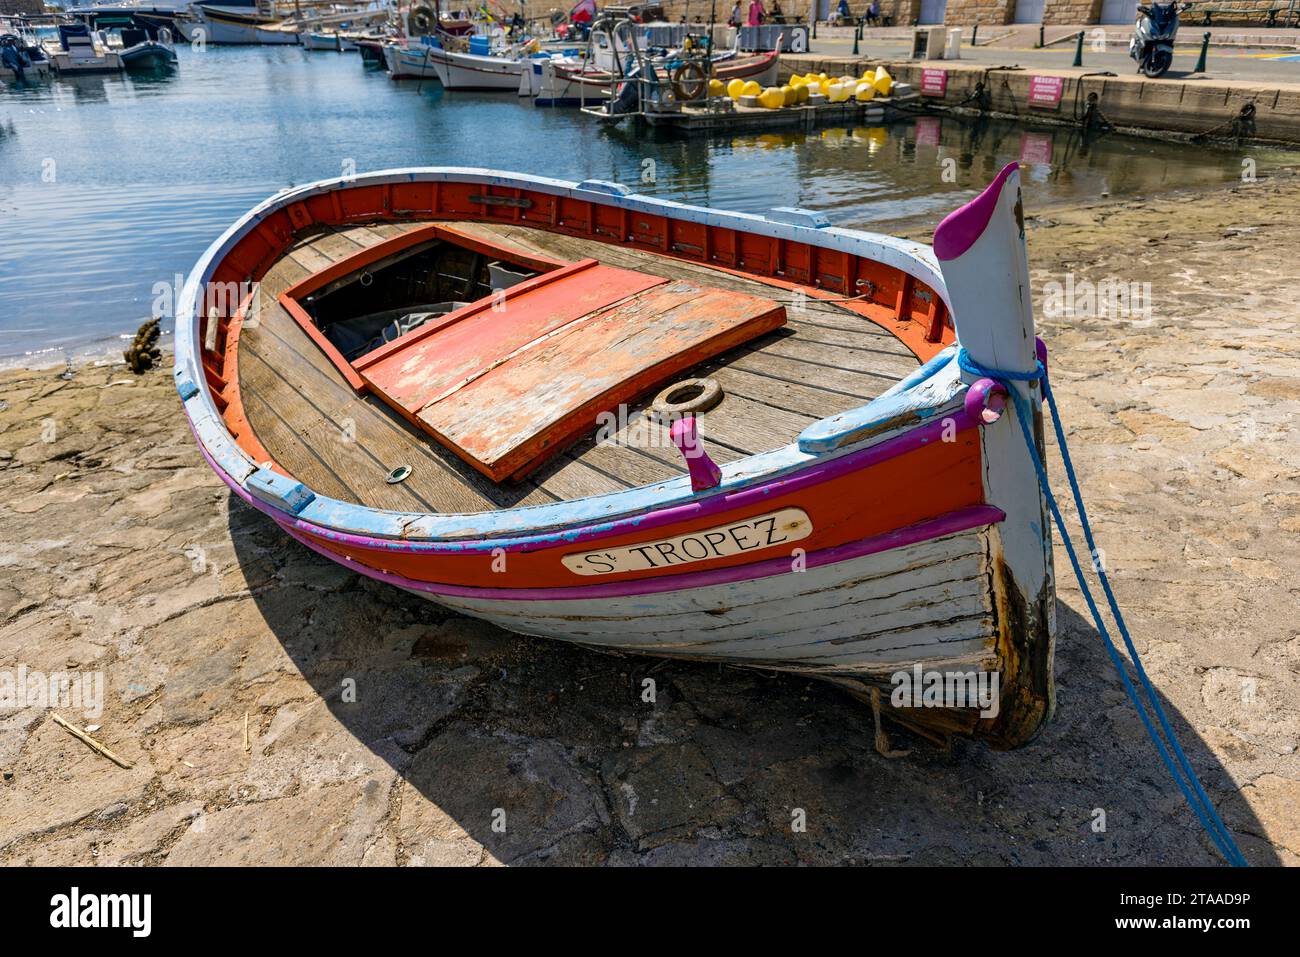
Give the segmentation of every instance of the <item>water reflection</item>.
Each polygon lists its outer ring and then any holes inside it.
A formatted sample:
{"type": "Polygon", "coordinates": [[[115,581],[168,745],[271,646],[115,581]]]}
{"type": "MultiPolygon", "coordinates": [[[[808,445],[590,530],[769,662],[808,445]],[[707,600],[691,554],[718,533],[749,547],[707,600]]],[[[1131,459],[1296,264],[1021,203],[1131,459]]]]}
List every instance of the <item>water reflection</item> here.
{"type": "Polygon", "coordinates": [[[1292,158],[1287,153],[1193,148],[1114,135],[1085,141],[1076,131],[924,115],[886,126],[857,126],[691,138],[630,127],[605,128],[572,109],[537,109],[509,94],[445,93],[436,82],[396,82],[351,55],[317,56],[295,47],[208,48],[203,54],[181,45],[175,72],[55,79],[32,85],[0,84],[0,361],[38,347],[69,348],[131,332],[149,314],[155,284],[187,270],[201,251],[241,212],[277,189],[355,170],[434,165],[495,167],[569,179],[596,178],[621,181],[647,193],[720,208],[760,213],[774,206],[799,206],[825,212],[837,224],[886,230],[934,222],[982,188],[1003,164],[1024,162],[1028,208],[1236,180],[1244,157],[1256,161],[1260,175],[1292,158]]]}

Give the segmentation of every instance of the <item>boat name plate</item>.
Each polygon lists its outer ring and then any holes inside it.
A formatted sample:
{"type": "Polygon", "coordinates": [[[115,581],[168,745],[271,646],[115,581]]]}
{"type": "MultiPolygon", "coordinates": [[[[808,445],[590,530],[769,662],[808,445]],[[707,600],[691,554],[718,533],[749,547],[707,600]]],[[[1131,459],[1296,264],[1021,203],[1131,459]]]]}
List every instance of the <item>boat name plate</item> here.
{"type": "Polygon", "coordinates": [[[722,558],[789,544],[807,538],[814,529],[806,512],[797,508],[785,508],[730,523],[681,535],[603,550],[583,551],[563,556],[561,560],[566,568],[578,575],[593,576],[653,570],[722,558]]]}

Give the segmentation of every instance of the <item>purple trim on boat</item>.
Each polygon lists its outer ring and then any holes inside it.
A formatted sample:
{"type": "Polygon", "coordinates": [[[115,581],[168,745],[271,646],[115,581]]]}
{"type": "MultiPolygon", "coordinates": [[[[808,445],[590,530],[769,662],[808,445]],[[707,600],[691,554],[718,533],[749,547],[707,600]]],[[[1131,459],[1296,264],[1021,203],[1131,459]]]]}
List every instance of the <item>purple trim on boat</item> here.
{"type": "Polygon", "coordinates": [[[690,478],[692,490],[696,492],[705,491],[715,488],[721,484],[722,472],[699,442],[696,420],[693,415],[687,415],[673,423],[670,430],[670,438],[685,460],[690,478]]]}
{"type": "Polygon", "coordinates": [[[982,421],[962,407],[948,415],[935,415],[933,420],[869,448],[810,466],[786,476],[735,491],[700,499],[652,512],[628,516],[607,522],[516,538],[481,539],[440,542],[416,542],[343,533],[296,518],[283,510],[267,511],[279,521],[291,520],[294,528],[305,533],[344,544],[374,550],[419,553],[489,553],[499,548],[507,552],[526,551],[561,545],[573,545],[635,531],[644,531],[757,505],[762,506],[774,496],[796,492],[909,452],[936,441],[942,441],[951,421],[958,432],[979,426],[982,421]]]}
{"type": "Polygon", "coordinates": [[[984,424],[992,424],[1000,418],[1005,405],[1007,394],[1006,388],[994,380],[987,378],[982,378],[971,384],[965,395],[964,405],[967,415],[980,419],[984,424]]]}
{"type": "MultiPolygon", "coordinates": [[[[386,583],[432,595],[493,600],[583,600],[624,597],[683,590],[794,573],[791,558],[784,556],[749,564],[704,570],[678,575],[588,585],[533,588],[481,588],[416,581],[397,574],[372,568],[348,557],[339,555],[293,528],[292,523],[279,521],[285,531],[307,547],[357,572],[386,583]]],[[[805,567],[814,568],[919,543],[1003,521],[1006,513],[992,506],[972,506],[880,535],[806,554],[805,567]]]]}
{"type": "Polygon", "coordinates": [[[938,260],[944,262],[957,259],[974,244],[987,228],[1000,196],[1003,185],[1008,177],[1020,167],[1014,162],[1007,165],[981,194],[943,219],[935,231],[933,239],[933,250],[938,260]]]}
{"type": "MultiPolygon", "coordinates": [[[[275,520],[287,533],[312,550],[368,577],[404,588],[436,595],[515,600],[570,599],[630,596],[714,585],[793,572],[789,558],[785,556],[751,564],[704,570],[680,575],[590,585],[508,589],[498,588],[490,589],[422,582],[365,565],[348,556],[337,554],[306,535],[302,527],[310,523],[286,519],[287,514],[253,497],[229,477],[216,463],[200,441],[200,452],[210,466],[244,502],[275,520]]],[[[903,528],[854,542],[817,551],[806,556],[805,567],[817,567],[925,541],[1003,521],[1006,513],[994,506],[981,505],[962,509],[903,528]]]]}

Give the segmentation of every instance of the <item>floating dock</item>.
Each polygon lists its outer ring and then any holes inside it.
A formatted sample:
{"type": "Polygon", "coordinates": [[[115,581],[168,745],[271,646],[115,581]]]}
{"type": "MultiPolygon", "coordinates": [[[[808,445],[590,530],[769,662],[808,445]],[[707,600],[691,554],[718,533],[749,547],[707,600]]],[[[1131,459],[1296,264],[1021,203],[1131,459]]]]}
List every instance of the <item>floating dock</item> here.
{"type": "Polygon", "coordinates": [[[909,104],[915,104],[920,98],[919,94],[910,92],[903,96],[878,97],[866,102],[851,100],[836,103],[802,104],[774,109],[744,106],[726,99],[720,107],[712,101],[698,104],[684,103],[673,111],[647,111],[637,115],[651,125],[693,132],[748,131],[787,128],[812,128],[817,126],[885,122],[900,116],[909,104]]]}

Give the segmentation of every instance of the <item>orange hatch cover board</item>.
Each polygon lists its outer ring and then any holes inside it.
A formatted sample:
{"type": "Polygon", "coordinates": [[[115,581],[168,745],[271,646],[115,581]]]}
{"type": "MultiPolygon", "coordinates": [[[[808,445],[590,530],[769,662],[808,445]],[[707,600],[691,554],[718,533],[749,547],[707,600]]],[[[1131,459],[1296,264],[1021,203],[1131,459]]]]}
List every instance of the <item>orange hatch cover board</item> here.
{"type": "Polygon", "coordinates": [[[472,466],[496,482],[523,477],[593,427],[598,414],[630,402],[689,367],[785,324],[785,308],[770,300],[607,266],[588,259],[550,272],[447,315],[360,358],[353,366],[373,392],[472,466]]]}

